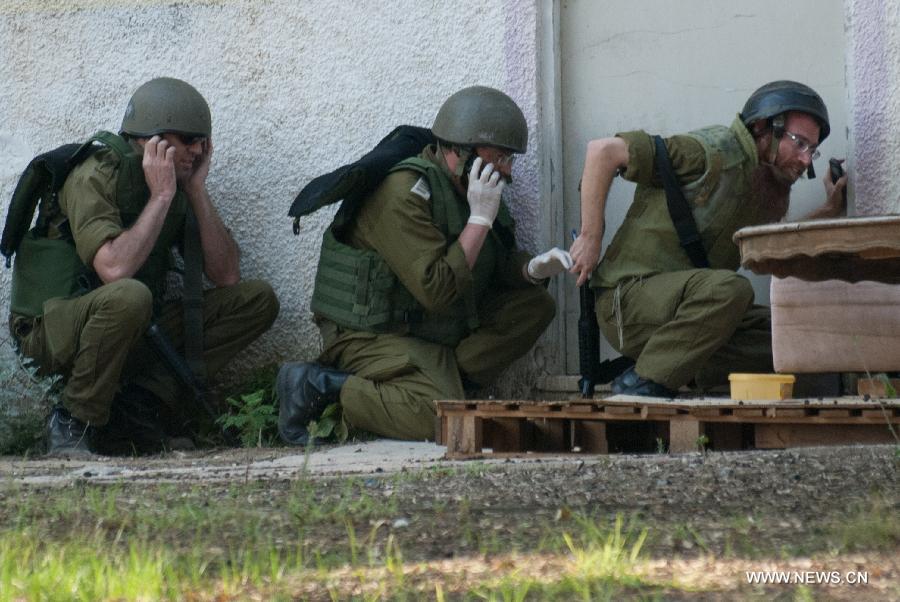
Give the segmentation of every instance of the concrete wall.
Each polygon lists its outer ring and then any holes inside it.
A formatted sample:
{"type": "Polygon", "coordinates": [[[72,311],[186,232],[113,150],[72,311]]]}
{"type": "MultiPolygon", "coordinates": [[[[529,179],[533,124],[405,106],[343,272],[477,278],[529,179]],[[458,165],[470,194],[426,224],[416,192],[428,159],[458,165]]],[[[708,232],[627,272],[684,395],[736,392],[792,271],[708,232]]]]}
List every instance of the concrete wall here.
{"type": "Polygon", "coordinates": [[[876,215],[900,212],[900,180],[897,176],[900,163],[900,70],[900,4],[881,0],[848,0],[846,4],[848,35],[848,84],[851,101],[850,136],[852,151],[851,163],[856,213],[862,215],[876,215]]]}
{"type": "MultiPolygon", "coordinates": [[[[282,312],[272,331],[249,351],[244,365],[289,358],[308,359],[317,355],[320,342],[308,309],[322,231],[331,219],[329,210],[303,220],[299,237],[293,236],[286,213],[294,197],[308,180],[359,156],[397,124],[429,125],[445,97],[463,87],[480,83],[505,90],[522,106],[533,134],[528,155],[516,163],[509,198],[524,246],[534,249],[540,225],[537,166],[541,145],[537,138],[536,39],[537,3],[533,0],[480,1],[400,0],[389,2],[310,0],[209,0],[198,2],[0,0],[0,201],[5,207],[20,171],[32,156],[62,143],[79,140],[100,128],[117,130],[129,96],[145,80],[164,75],[186,79],[205,95],[212,109],[215,152],[209,183],[212,195],[243,250],[243,275],[271,280],[282,301],[282,312]]],[[[2,271],[3,291],[8,291],[9,271],[2,271]]]]}
{"type": "MultiPolygon", "coordinates": [[[[283,311],[272,332],[247,352],[244,365],[289,358],[309,359],[318,352],[319,337],[309,318],[308,305],[321,232],[331,217],[327,211],[303,221],[299,238],[292,235],[286,212],[294,196],[308,180],[360,155],[396,124],[429,124],[445,96],[464,86],[483,83],[504,89],[520,103],[530,123],[532,138],[528,155],[518,162],[509,196],[524,247],[537,250],[556,209],[542,208],[539,190],[558,195],[550,176],[558,170],[558,155],[540,140],[541,125],[559,116],[540,101],[557,82],[558,73],[538,73],[539,44],[559,44],[553,33],[538,35],[559,0],[462,0],[396,0],[392,2],[308,0],[195,0],[189,3],[146,0],[0,0],[0,202],[5,206],[20,171],[33,154],[85,137],[98,128],[116,129],[131,92],[149,78],[165,75],[187,79],[206,95],[212,108],[216,153],[209,185],[224,217],[242,245],[244,275],[270,279],[282,299],[283,311]]],[[[900,64],[900,5],[879,0],[845,0],[850,154],[848,160],[859,214],[900,212],[900,183],[893,177],[900,144],[900,100],[896,65],[900,64]]],[[[9,271],[0,270],[0,292],[8,293],[9,271]]],[[[810,46],[830,44],[821,37],[807,41],[810,46]]]]}

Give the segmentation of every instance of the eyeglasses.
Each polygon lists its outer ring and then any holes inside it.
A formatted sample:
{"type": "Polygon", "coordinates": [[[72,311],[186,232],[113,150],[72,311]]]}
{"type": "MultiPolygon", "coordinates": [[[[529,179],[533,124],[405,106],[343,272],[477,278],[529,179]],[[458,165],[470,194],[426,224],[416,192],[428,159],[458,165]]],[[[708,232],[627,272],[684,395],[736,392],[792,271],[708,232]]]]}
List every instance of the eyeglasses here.
{"type": "Polygon", "coordinates": [[[515,160],[516,156],[515,154],[503,154],[498,157],[495,162],[495,165],[499,167],[508,166],[512,166],[515,160]]]}
{"type": "Polygon", "coordinates": [[[485,163],[492,163],[496,167],[501,167],[512,166],[516,159],[516,154],[495,146],[481,146],[477,152],[485,163]]]}
{"type": "Polygon", "coordinates": [[[794,143],[795,147],[799,152],[808,154],[811,160],[817,160],[821,155],[816,145],[810,143],[803,138],[789,131],[784,131],[785,135],[794,143]]]}
{"type": "Polygon", "coordinates": [[[493,157],[487,162],[494,164],[495,167],[499,167],[512,166],[516,158],[516,154],[496,147],[483,147],[490,150],[493,157]]]}

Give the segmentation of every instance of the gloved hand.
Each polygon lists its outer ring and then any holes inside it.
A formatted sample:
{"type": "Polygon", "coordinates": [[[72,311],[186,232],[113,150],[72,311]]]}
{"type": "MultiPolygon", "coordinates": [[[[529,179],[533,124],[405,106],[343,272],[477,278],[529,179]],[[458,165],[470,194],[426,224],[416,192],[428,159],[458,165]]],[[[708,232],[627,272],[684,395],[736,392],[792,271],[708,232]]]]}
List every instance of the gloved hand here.
{"type": "Polygon", "coordinates": [[[553,276],[570,268],[573,264],[573,259],[567,251],[554,247],[548,251],[532,258],[527,266],[527,273],[530,278],[534,280],[542,280],[553,276]]]}
{"type": "Polygon", "coordinates": [[[467,221],[491,228],[494,220],[499,210],[501,196],[505,183],[499,172],[495,171],[492,164],[488,164],[482,169],[483,160],[478,156],[473,162],[469,177],[467,197],[470,208],[470,216],[467,221]]]}

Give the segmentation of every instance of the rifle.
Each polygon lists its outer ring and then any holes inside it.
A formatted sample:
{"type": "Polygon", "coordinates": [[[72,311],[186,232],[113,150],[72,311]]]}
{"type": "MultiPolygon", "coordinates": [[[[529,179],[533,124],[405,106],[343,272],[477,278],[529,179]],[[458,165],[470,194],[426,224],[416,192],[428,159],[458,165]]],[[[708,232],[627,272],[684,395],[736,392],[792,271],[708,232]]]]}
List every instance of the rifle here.
{"type": "MultiPolygon", "coordinates": [[[[588,281],[579,287],[580,309],[578,324],[579,367],[581,377],[579,381],[579,388],[583,399],[592,399],[596,384],[604,384],[609,382],[626,369],[635,363],[633,359],[623,356],[610,360],[600,361],[599,329],[595,314],[595,295],[588,281]]],[[[577,231],[572,231],[573,241],[577,236],[577,231]]]]}
{"type": "MultiPolygon", "coordinates": [[[[157,323],[152,322],[146,332],[146,338],[151,347],[162,361],[175,375],[182,384],[190,389],[194,397],[215,425],[218,420],[218,414],[210,402],[207,388],[197,377],[188,365],[184,358],[180,355],[157,323]]],[[[226,427],[220,427],[226,443],[231,446],[238,445],[238,440],[226,427]]]]}

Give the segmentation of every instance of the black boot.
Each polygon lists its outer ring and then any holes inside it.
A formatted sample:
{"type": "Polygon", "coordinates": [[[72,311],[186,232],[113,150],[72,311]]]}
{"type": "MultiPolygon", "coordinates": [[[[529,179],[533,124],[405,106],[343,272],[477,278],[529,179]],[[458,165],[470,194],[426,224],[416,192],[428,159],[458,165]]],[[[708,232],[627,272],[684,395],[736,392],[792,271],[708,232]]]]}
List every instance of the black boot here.
{"type": "Polygon", "coordinates": [[[616,394],[653,397],[670,398],[674,398],[678,393],[652,380],[639,376],[635,370],[634,366],[631,366],[621,374],[614,379],[611,385],[612,392],[616,394]]]}
{"type": "Polygon", "coordinates": [[[93,458],[94,454],[92,447],[92,440],[94,428],[71,415],[63,406],[55,406],[48,417],[47,422],[47,454],[51,456],[85,459],[93,458]]]}
{"type": "Polygon", "coordinates": [[[166,449],[167,435],[161,418],[162,402],[155,394],[134,384],[129,384],[124,387],[120,393],[116,395],[110,408],[110,417],[107,424],[97,429],[96,438],[98,449],[109,455],[123,455],[156,453],[166,449]]]}
{"type": "Polygon", "coordinates": [[[276,390],[279,401],[279,413],[278,430],[283,442],[294,445],[305,445],[309,443],[308,423],[319,416],[331,404],[339,401],[340,390],[350,374],[310,362],[284,364],[279,371],[276,382],[276,390]]]}

